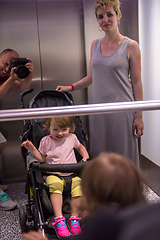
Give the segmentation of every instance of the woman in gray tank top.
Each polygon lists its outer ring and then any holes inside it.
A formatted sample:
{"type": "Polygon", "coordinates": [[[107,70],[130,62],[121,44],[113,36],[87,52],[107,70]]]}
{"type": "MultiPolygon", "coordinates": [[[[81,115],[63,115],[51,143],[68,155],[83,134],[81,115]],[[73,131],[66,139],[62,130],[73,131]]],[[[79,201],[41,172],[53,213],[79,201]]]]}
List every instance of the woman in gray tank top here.
{"type": "MultiPolygon", "coordinates": [[[[96,0],[95,7],[95,13],[100,28],[106,34],[103,38],[94,40],[91,45],[91,58],[89,71],[88,75],[79,81],[73,84],[69,84],[68,86],[59,86],[55,89],[58,91],[65,91],[67,92],[84,88],[92,84],[92,99],[93,103],[105,103],[120,102],[139,101],[143,100],[142,84],[141,77],[141,56],[139,46],[137,42],[127,37],[120,34],[118,24],[121,17],[120,4],[119,0],[96,0]]],[[[142,112],[139,111],[135,112],[127,112],[108,114],[95,115],[91,116],[91,120],[90,124],[91,128],[91,153],[96,154],[96,155],[103,151],[112,151],[123,155],[131,159],[137,166],[139,163],[138,144],[137,139],[143,135],[143,129],[144,127],[142,117],[142,112]]]]}

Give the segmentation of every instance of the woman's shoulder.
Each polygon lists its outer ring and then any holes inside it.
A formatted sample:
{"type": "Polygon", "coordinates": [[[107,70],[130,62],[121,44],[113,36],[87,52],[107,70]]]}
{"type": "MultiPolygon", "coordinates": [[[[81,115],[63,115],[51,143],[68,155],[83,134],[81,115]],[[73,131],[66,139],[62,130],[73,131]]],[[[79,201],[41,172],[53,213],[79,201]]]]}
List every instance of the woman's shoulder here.
{"type": "Polygon", "coordinates": [[[140,50],[139,45],[137,41],[128,37],[129,36],[124,36],[123,40],[121,41],[128,46],[128,52],[129,56],[135,55],[136,54],[140,54],[140,50]]]}
{"type": "Polygon", "coordinates": [[[129,42],[129,44],[131,47],[135,47],[139,46],[138,42],[136,40],[132,39],[127,36],[124,36],[124,40],[129,42]]]}
{"type": "Polygon", "coordinates": [[[100,43],[101,39],[101,38],[97,39],[96,39],[92,41],[91,46],[91,51],[93,55],[93,51],[96,45],[97,47],[99,43],[100,43]]]}
{"type": "Polygon", "coordinates": [[[97,43],[101,41],[102,38],[97,38],[99,39],[94,39],[91,44],[91,46],[93,46],[97,43]]]}
{"type": "Polygon", "coordinates": [[[134,54],[140,54],[140,50],[138,42],[136,40],[130,39],[129,46],[128,50],[129,50],[130,55],[132,54],[136,55],[134,54]]]}

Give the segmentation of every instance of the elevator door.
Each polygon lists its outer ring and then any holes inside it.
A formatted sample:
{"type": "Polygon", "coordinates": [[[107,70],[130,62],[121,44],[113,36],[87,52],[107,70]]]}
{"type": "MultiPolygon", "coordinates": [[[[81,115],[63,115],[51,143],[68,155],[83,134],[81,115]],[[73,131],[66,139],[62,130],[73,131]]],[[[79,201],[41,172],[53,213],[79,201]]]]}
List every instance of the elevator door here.
{"type": "MultiPolygon", "coordinates": [[[[47,1],[37,0],[38,22],[39,35],[42,72],[43,85],[43,89],[51,89],[55,90],[58,85],[68,85],[69,83],[73,83],[83,78],[86,74],[85,46],[84,37],[84,23],[83,8],[83,4],[82,0],[53,0],[47,1]]],[[[75,104],[83,104],[87,103],[87,89],[83,90],[72,92],[75,104]]],[[[87,132],[87,117],[82,117],[83,125],[87,132]]]]}

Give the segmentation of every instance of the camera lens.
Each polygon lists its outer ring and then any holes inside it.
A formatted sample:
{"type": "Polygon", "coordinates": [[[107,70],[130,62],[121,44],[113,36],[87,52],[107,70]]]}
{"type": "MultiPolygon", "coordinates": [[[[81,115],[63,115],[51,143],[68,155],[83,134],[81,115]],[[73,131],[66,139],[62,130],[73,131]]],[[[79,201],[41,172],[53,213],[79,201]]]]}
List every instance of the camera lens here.
{"type": "Polygon", "coordinates": [[[22,65],[21,65],[17,67],[16,66],[15,72],[19,78],[23,79],[29,76],[30,73],[28,68],[26,66],[22,65]]]}

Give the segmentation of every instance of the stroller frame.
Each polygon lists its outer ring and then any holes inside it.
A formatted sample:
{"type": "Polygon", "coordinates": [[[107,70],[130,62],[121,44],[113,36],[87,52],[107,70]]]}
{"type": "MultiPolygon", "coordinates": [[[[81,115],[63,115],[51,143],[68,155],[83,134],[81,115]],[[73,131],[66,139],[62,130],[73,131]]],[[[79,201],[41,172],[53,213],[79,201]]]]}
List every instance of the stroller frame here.
{"type": "MultiPolygon", "coordinates": [[[[48,172],[61,172],[68,173],[72,172],[78,174],[80,174],[83,168],[87,163],[81,162],[78,159],[78,163],[74,164],[55,164],[49,165],[44,163],[40,164],[23,146],[21,149],[22,155],[25,161],[26,171],[26,182],[27,204],[20,206],[19,211],[20,226],[22,232],[26,232],[32,230],[37,230],[39,227],[45,234],[49,234],[48,237],[53,237],[50,239],[56,239],[55,230],[49,226],[49,222],[53,214],[53,209],[49,197],[48,187],[45,183],[42,175],[48,172]]],[[[33,141],[31,134],[33,121],[28,120],[24,122],[25,124],[24,132],[21,137],[22,142],[28,139],[33,141]]],[[[20,102],[21,108],[24,108],[24,103],[23,99],[25,95],[33,91],[31,88],[20,95],[20,102]]],[[[59,93],[64,95],[67,100],[66,105],[72,105],[73,103],[72,95],[64,93],[59,93]]],[[[83,145],[87,146],[87,136],[82,128],[82,133],[80,141],[83,145]]],[[[39,93],[31,100],[30,105],[34,103],[34,99],[36,99],[39,94],[43,96],[47,91],[47,95],[48,94],[56,91],[45,90],[39,93]]],[[[81,121],[79,117],[77,117],[78,123],[81,129],[81,121]]],[[[67,218],[69,217],[69,214],[66,214],[67,218]]],[[[64,194],[66,194],[65,191],[64,189],[64,194]]]]}
{"type": "MultiPolygon", "coordinates": [[[[30,156],[29,155],[31,161],[30,166],[27,173],[27,177],[26,190],[28,198],[28,202],[26,205],[26,210],[24,205],[22,205],[19,209],[20,222],[21,230],[22,232],[26,232],[32,230],[36,230],[39,228],[43,230],[47,230],[54,235],[54,231],[52,231],[48,228],[48,224],[51,217],[53,214],[53,210],[49,198],[47,199],[45,196],[45,203],[43,202],[42,204],[42,195],[47,194],[45,191],[46,191],[48,186],[44,185],[44,181],[42,177],[41,172],[73,172],[79,174],[87,163],[88,162],[80,162],[76,164],[64,164],[66,165],[58,164],[54,164],[50,165],[46,164],[45,163],[41,164],[35,161],[35,159],[30,156]],[[50,219],[46,222],[46,216],[44,216],[43,208],[45,207],[46,214],[48,219],[50,219]],[[33,192],[33,196],[31,197],[30,191],[31,191],[30,187],[32,186],[33,192]],[[31,185],[30,183],[31,180],[31,185]]],[[[69,216],[68,213],[67,216],[69,216]]]]}

